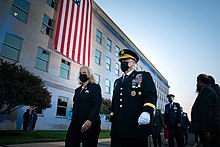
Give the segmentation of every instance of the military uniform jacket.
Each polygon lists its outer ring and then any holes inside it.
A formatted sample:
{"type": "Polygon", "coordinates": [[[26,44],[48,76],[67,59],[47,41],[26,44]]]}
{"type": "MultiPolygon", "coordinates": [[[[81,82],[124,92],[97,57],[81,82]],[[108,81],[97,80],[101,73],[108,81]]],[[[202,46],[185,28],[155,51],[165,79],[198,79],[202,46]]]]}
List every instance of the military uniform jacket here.
{"type": "Polygon", "coordinates": [[[157,94],[155,86],[151,76],[150,73],[146,72],[138,72],[134,70],[127,78],[122,81],[122,77],[116,80],[114,84],[114,88],[112,102],[112,109],[110,122],[111,121],[112,123],[110,136],[111,134],[111,137],[143,137],[147,135],[147,125],[138,125],[138,119],[141,113],[144,112],[148,112],[152,115],[153,111],[154,111],[157,99],[157,94]]]}
{"type": "Polygon", "coordinates": [[[84,89],[82,91],[82,87],[81,86],[79,87],[75,90],[75,94],[73,98],[73,107],[72,120],[72,124],[76,124],[82,126],[82,125],[86,120],[90,120],[92,122],[92,126],[94,124],[100,124],[100,120],[99,113],[101,105],[102,100],[101,91],[100,85],[93,83],[88,83],[84,89]]]}
{"type": "Polygon", "coordinates": [[[167,125],[168,128],[176,128],[178,123],[181,124],[181,111],[179,103],[177,103],[173,102],[172,107],[170,107],[170,103],[166,104],[165,107],[164,120],[164,124],[167,125]]]}

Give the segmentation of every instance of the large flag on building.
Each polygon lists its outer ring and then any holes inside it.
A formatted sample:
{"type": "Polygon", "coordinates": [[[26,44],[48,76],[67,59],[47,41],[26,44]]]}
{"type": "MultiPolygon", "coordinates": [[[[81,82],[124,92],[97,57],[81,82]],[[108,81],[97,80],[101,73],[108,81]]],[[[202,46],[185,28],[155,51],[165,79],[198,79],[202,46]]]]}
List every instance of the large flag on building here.
{"type": "Polygon", "coordinates": [[[92,23],[92,0],[60,0],[60,5],[58,13],[59,13],[57,23],[56,33],[54,43],[54,49],[64,55],[71,59],[80,64],[89,66],[90,64],[90,57],[91,39],[92,27],[91,29],[92,23]]]}

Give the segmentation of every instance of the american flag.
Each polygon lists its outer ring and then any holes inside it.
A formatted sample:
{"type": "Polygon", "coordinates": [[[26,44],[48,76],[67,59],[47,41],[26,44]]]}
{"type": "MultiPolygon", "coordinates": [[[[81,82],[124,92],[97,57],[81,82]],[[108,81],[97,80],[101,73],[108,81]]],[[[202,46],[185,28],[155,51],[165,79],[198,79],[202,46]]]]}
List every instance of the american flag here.
{"type": "Polygon", "coordinates": [[[92,16],[92,0],[60,0],[60,6],[58,18],[54,43],[54,49],[69,58],[80,64],[88,66],[90,65],[90,50],[91,46],[92,16]]]}

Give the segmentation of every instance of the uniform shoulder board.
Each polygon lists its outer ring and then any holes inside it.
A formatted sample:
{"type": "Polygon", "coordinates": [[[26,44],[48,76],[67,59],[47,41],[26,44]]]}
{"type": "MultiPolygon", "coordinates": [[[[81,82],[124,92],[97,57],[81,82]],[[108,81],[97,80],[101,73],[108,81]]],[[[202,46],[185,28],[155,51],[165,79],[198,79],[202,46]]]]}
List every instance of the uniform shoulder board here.
{"type": "Polygon", "coordinates": [[[137,71],[137,74],[146,74],[150,72],[144,71],[137,71]]]}

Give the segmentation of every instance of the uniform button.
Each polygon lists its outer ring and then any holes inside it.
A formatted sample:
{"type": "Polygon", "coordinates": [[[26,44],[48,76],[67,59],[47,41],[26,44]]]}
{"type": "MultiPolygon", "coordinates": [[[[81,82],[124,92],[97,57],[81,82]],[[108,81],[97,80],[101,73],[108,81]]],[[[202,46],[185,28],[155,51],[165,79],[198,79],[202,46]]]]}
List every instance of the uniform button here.
{"type": "Polygon", "coordinates": [[[119,106],[122,107],[122,105],[119,106]]]}
{"type": "Polygon", "coordinates": [[[123,90],[122,86],[120,89],[121,90],[123,90]]]}
{"type": "Polygon", "coordinates": [[[122,99],[119,100],[122,101],[122,99]]]}
{"type": "Polygon", "coordinates": [[[122,95],[122,93],[119,94],[122,95]]]}

